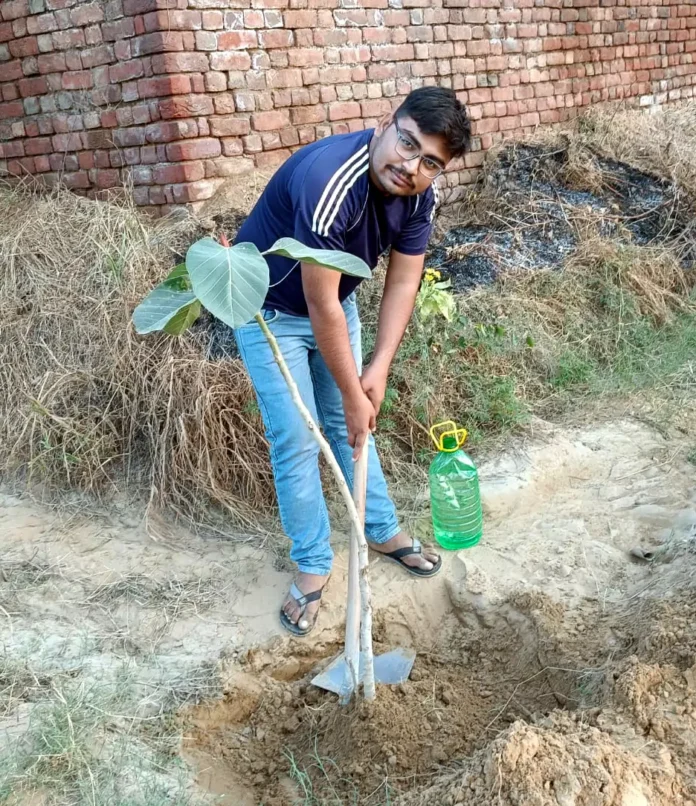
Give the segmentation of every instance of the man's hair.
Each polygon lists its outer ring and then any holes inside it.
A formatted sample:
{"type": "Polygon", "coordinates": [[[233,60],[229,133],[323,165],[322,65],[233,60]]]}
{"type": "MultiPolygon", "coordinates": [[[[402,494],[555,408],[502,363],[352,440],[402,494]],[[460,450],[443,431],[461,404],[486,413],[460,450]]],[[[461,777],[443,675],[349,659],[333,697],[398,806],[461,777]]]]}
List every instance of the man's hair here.
{"type": "Polygon", "coordinates": [[[396,111],[396,118],[410,117],[424,134],[441,136],[445,138],[452,159],[461,156],[469,148],[471,136],[471,126],[465,106],[458,100],[454,91],[445,87],[427,86],[412,91],[396,111]]]}

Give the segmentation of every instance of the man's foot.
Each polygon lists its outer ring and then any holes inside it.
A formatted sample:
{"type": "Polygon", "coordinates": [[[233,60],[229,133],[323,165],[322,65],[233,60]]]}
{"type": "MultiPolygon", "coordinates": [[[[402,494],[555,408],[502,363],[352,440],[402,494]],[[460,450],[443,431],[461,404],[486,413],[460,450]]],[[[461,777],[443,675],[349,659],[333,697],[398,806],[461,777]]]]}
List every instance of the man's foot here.
{"type": "Polygon", "coordinates": [[[281,623],[291,632],[298,635],[307,635],[314,626],[319,608],[321,595],[328,579],[328,575],[324,576],[299,572],[281,610],[281,623]],[[305,603],[302,598],[298,597],[298,593],[307,598],[305,603]]]}
{"type": "Polygon", "coordinates": [[[410,572],[418,576],[433,576],[441,569],[441,557],[436,553],[428,549],[423,550],[418,540],[401,531],[395,536],[384,543],[370,543],[370,548],[405,567],[410,572]]]}

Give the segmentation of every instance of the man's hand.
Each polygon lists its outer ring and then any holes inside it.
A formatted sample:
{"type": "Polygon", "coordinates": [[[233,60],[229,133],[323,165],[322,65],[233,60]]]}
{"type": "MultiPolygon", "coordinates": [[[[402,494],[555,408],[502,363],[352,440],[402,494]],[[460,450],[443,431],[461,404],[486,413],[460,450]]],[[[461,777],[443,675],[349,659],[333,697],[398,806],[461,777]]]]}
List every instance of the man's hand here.
{"type": "Polygon", "coordinates": [[[363,447],[368,438],[370,432],[374,431],[376,426],[376,415],[374,407],[367,395],[359,390],[354,394],[344,395],[343,400],[344,412],[348,433],[348,443],[354,449],[353,458],[354,462],[360,457],[363,447]]]}
{"type": "Polygon", "coordinates": [[[360,379],[361,386],[366,396],[368,397],[374,408],[375,416],[378,416],[383,401],[386,393],[388,373],[388,366],[386,369],[377,364],[373,363],[365,368],[360,379]]]}

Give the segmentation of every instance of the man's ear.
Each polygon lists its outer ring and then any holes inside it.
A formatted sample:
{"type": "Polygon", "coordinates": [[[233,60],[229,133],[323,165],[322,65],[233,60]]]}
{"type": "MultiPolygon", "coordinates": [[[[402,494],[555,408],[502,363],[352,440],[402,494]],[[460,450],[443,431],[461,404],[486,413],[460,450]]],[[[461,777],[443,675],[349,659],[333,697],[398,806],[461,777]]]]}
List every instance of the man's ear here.
{"type": "Polygon", "coordinates": [[[393,111],[383,116],[377,125],[375,129],[375,134],[380,137],[390,126],[394,119],[394,113],[393,111]]]}

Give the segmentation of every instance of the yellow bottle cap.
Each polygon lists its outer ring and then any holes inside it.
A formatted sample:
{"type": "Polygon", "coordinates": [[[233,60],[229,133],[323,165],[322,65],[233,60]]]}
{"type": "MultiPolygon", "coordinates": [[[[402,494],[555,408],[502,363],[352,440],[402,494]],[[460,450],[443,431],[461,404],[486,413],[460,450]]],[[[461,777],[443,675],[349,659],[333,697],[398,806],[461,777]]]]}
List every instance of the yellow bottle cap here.
{"type": "Polygon", "coordinates": [[[445,452],[453,452],[459,449],[464,443],[468,434],[467,430],[463,428],[458,428],[454,421],[449,420],[433,425],[429,431],[430,435],[438,450],[445,452]],[[444,441],[445,437],[453,437],[455,442],[455,447],[445,447],[444,441]],[[444,429],[439,434],[435,433],[440,429],[444,429]]]}

